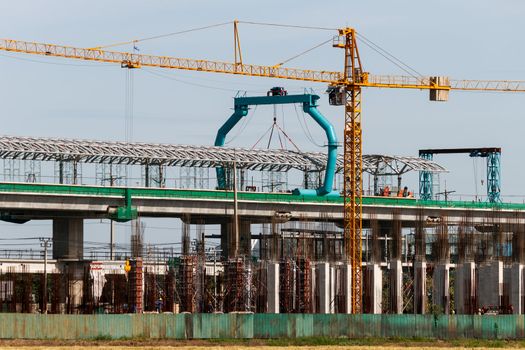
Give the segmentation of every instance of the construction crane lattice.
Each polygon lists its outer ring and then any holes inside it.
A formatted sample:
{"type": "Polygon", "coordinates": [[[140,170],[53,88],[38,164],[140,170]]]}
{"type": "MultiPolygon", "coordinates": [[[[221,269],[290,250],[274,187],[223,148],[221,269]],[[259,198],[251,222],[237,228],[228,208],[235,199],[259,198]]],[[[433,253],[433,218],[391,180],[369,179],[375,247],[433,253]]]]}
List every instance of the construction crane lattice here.
{"type": "Polygon", "coordinates": [[[346,257],[351,265],[351,284],[352,288],[350,308],[352,313],[362,313],[362,278],[361,274],[362,252],[362,180],[361,176],[362,162],[361,91],[363,87],[416,89],[429,90],[431,100],[447,101],[449,90],[513,92],[525,92],[525,81],[463,80],[450,80],[445,77],[429,77],[372,75],[363,71],[357,45],[356,33],[353,28],[341,28],[333,42],[334,47],[343,48],[345,53],[344,72],[286,68],[279,65],[270,66],[245,64],[241,56],[238,28],[238,21],[234,21],[234,62],[229,62],[161,56],[104,50],[99,48],[84,48],[6,39],[0,39],[0,50],[13,52],[118,64],[125,69],[152,67],[205,72],[231,74],[254,77],[261,77],[305,81],[329,84],[329,100],[331,104],[344,105],[345,114],[344,133],[344,241],[346,257]]]}

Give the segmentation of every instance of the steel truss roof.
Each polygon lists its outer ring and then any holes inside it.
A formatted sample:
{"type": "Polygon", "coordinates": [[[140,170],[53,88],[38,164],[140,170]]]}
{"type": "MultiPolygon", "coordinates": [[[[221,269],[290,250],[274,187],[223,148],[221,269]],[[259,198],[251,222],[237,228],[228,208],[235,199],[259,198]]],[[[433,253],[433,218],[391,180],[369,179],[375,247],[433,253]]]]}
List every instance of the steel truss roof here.
{"type": "MultiPolygon", "coordinates": [[[[74,161],[82,163],[88,163],[132,165],[155,165],[189,167],[216,167],[231,163],[235,159],[239,168],[260,171],[288,171],[293,168],[303,171],[324,171],[327,157],[325,153],[317,152],[301,152],[286,150],[232,148],[206,146],[173,145],[167,144],[115,142],[48,138],[0,136],[0,159],[36,160],[41,161],[74,161]]],[[[446,170],[435,162],[426,160],[416,157],[402,157],[378,155],[363,155],[363,170],[373,174],[378,174],[378,169],[385,169],[389,172],[381,175],[396,174],[400,175],[410,170],[419,171],[442,172],[446,170]]],[[[338,156],[337,172],[342,172],[343,158],[338,156]]]]}

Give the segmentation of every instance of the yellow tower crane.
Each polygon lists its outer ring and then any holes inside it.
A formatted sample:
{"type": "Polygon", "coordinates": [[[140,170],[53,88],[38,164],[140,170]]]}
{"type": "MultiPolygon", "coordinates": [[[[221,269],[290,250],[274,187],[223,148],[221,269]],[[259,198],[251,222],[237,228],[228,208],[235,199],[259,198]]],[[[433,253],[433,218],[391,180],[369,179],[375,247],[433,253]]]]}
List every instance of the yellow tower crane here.
{"type": "Polygon", "coordinates": [[[330,103],[345,106],[344,141],[344,244],[346,256],[351,266],[351,313],[362,313],[362,278],[361,273],[362,253],[362,146],[361,105],[361,91],[362,87],[430,90],[430,100],[439,101],[447,101],[449,90],[512,92],[525,92],[525,81],[469,80],[452,80],[445,77],[428,77],[371,75],[363,70],[357,43],[356,31],[352,28],[339,29],[332,46],[344,49],[344,63],[343,72],[285,68],[280,65],[269,66],[245,64],[242,60],[236,20],[234,26],[234,36],[235,58],[234,62],[228,62],[149,55],[105,50],[101,48],[80,48],[60,45],[5,39],[0,39],[0,50],[14,52],[101,62],[116,63],[126,68],[156,67],[161,68],[231,74],[248,76],[328,83],[330,103]]]}

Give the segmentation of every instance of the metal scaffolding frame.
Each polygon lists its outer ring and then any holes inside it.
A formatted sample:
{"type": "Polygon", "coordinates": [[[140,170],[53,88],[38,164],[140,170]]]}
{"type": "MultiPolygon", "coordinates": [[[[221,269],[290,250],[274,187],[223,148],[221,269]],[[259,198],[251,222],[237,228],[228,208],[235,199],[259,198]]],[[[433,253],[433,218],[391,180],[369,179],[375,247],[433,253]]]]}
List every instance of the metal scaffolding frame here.
{"type": "MultiPolygon", "coordinates": [[[[232,148],[208,146],[178,145],[150,143],[135,143],[47,138],[0,136],[0,159],[8,160],[69,161],[81,163],[133,165],[156,165],[186,167],[214,168],[231,162],[235,159],[240,168],[257,171],[288,171],[292,169],[303,171],[323,171],[326,164],[326,154],[319,152],[300,152],[288,150],[232,148]]],[[[404,157],[380,155],[363,155],[363,171],[376,175],[400,175],[410,171],[443,172],[447,170],[435,162],[417,157],[404,157]],[[377,174],[379,168],[388,169],[387,173],[377,174]]],[[[342,173],[343,165],[343,156],[338,155],[336,173],[342,173]]]]}

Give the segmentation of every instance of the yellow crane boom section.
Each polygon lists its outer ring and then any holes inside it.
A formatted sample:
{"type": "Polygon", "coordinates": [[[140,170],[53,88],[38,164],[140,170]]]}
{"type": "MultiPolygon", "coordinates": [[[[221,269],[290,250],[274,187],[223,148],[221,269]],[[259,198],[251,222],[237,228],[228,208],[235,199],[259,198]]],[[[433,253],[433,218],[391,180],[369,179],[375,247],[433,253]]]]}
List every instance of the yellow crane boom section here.
{"type": "Polygon", "coordinates": [[[450,80],[450,85],[439,86],[432,82],[430,77],[393,76],[389,75],[371,75],[365,72],[360,82],[351,82],[345,81],[343,72],[311,70],[239,63],[182,58],[112,51],[93,48],[80,48],[68,46],[8,39],[0,39],[0,50],[65,58],[112,63],[117,63],[128,68],[153,67],[208,72],[275,78],[334,84],[352,83],[357,86],[366,87],[389,88],[397,88],[449,90],[487,91],[525,92],[525,81],[469,80],[450,80]]]}
{"type": "Polygon", "coordinates": [[[0,50],[65,58],[112,63],[117,63],[129,68],[151,67],[232,74],[307,81],[316,82],[332,83],[340,81],[343,75],[339,72],[322,71],[244,64],[238,64],[226,62],[172,57],[101,50],[102,49],[79,48],[67,46],[23,41],[4,39],[0,39],[0,50]]]}

